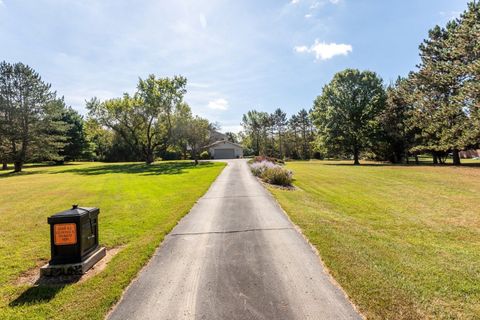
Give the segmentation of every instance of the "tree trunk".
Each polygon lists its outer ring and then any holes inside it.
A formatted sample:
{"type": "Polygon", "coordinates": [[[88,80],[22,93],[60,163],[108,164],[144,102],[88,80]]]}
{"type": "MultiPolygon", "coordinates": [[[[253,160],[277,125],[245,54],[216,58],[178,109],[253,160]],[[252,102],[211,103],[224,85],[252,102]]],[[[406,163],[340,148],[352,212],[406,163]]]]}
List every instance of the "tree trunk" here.
{"type": "Polygon", "coordinates": [[[433,153],[432,155],[433,159],[433,164],[438,164],[438,158],[436,154],[437,153],[433,153]]]}
{"type": "Polygon", "coordinates": [[[359,152],[358,147],[355,146],[354,149],[354,165],[360,165],[359,158],[359,152]]]}
{"type": "Polygon", "coordinates": [[[151,164],[154,162],[154,157],[152,152],[150,151],[148,151],[147,154],[146,160],[146,164],[150,165],[151,164]]]}
{"type": "Polygon", "coordinates": [[[8,170],[8,164],[6,162],[2,162],[2,170],[8,170]]]}
{"type": "Polygon", "coordinates": [[[21,172],[23,167],[23,162],[19,161],[15,161],[14,164],[14,172],[21,172]]]}
{"type": "Polygon", "coordinates": [[[196,167],[199,163],[198,158],[198,152],[194,151],[193,153],[195,164],[196,167]]]}
{"type": "Polygon", "coordinates": [[[419,164],[419,160],[418,155],[415,155],[415,164],[418,165],[419,164]]]}
{"type": "Polygon", "coordinates": [[[459,150],[458,149],[454,149],[453,152],[453,164],[459,166],[457,165],[461,165],[461,161],[459,153],[459,150]]]}
{"type": "Polygon", "coordinates": [[[409,164],[409,156],[408,152],[405,152],[404,158],[405,157],[406,164],[409,164]]]}

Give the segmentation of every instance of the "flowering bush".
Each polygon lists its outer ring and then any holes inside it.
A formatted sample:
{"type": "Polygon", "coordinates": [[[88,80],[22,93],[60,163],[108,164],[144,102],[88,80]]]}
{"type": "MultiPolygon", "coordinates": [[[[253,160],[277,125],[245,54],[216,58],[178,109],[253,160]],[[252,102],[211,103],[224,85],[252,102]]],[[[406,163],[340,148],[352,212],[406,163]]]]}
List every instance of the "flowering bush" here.
{"type": "Polygon", "coordinates": [[[250,165],[251,170],[254,175],[258,177],[262,177],[263,173],[269,168],[272,168],[276,166],[275,164],[269,161],[264,161],[260,162],[254,162],[254,163],[250,165]]]}
{"type": "Polygon", "coordinates": [[[289,170],[286,169],[279,165],[269,161],[264,160],[260,162],[255,162],[250,165],[251,170],[254,175],[271,184],[286,186],[290,185],[293,179],[293,173],[289,170]]]}

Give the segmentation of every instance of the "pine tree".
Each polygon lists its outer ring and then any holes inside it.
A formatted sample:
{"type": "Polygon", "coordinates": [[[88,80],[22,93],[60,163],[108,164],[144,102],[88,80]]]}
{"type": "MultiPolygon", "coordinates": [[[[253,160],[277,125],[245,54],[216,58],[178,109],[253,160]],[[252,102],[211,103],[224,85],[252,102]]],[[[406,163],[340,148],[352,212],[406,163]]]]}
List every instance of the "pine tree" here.
{"type": "Polygon", "coordinates": [[[59,152],[64,144],[63,134],[66,128],[63,122],[57,120],[62,110],[55,102],[55,93],[51,91],[50,85],[43,82],[38,73],[28,66],[21,63],[11,64],[2,61],[0,65],[0,135],[6,143],[8,160],[13,162],[15,172],[20,172],[26,161],[41,160],[60,160],[59,152]]]}

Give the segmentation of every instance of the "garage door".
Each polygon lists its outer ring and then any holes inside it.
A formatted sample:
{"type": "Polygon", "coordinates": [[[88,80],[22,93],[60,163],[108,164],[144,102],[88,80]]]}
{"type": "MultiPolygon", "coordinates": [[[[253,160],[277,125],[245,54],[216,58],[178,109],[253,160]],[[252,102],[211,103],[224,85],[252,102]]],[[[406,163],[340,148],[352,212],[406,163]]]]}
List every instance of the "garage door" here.
{"type": "Polygon", "coordinates": [[[231,159],[235,158],[234,149],[215,149],[214,152],[214,158],[217,159],[231,159]]]}

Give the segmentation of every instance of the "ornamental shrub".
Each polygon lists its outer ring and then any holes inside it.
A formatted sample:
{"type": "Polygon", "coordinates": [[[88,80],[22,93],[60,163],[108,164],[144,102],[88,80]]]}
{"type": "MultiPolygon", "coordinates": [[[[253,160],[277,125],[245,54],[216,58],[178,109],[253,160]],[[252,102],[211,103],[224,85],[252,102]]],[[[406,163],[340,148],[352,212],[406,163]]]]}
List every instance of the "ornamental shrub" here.
{"type": "Polygon", "coordinates": [[[208,151],[203,151],[200,155],[200,159],[205,160],[211,159],[210,155],[208,151]]]}
{"type": "Polygon", "coordinates": [[[279,166],[276,166],[272,168],[269,168],[263,172],[262,179],[267,182],[271,184],[284,186],[288,186],[291,185],[293,179],[293,175],[291,171],[286,169],[279,166]]]}
{"type": "Polygon", "coordinates": [[[250,165],[251,170],[253,174],[268,183],[285,186],[291,185],[293,179],[293,175],[291,171],[286,169],[279,165],[269,161],[264,160],[260,162],[255,162],[250,165]]]}

